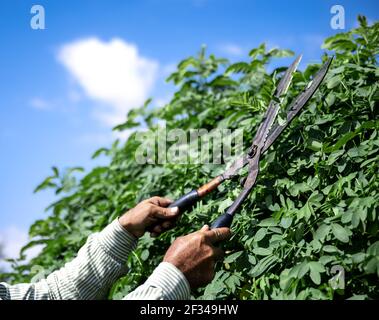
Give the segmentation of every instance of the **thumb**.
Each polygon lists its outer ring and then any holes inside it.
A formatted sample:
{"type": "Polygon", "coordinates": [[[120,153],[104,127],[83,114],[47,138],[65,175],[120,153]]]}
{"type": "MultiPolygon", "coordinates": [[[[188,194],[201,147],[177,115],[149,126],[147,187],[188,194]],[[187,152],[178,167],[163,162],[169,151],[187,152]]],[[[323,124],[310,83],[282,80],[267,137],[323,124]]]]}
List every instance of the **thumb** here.
{"type": "Polygon", "coordinates": [[[216,243],[216,242],[225,240],[231,237],[231,233],[229,228],[223,227],[222,228],[218,228],[210,230],[205,232],[205,237],[212,243],[216,243]]]}
{"type": "Polygon", "coordinates": [[[154,216],[158,218],[166,219],[171,218],[177,216],[179,212],[179,208],[177,207],[169,208],[165,208],[157,206],[154,206],[153,211],[154,216]]]}
{"type": "Polygon", "coordinates": [[[208,225],[204,225],[200,230],[201,231],[208,231],[209,230],[209,226],[208,225]]]}

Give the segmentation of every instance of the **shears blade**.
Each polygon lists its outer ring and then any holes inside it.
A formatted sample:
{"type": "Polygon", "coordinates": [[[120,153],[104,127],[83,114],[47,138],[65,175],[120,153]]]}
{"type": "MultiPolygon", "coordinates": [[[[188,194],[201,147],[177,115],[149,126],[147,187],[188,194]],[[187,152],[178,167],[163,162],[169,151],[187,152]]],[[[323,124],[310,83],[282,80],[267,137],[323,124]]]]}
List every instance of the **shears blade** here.
{"type": "MultiPolygon", "coordinates": [[[[263,145],[260,154],[266,152],[279,136],[282,132],[290,123],[307,103],[321,84],[327,73],[334,57],[332,57],[327,60],[314,77],[307,85],[301,94],[296,97],[287,109],[287,120],[283,125],[273,124],[278,110],[276,110],[272,100],[264,116],[263,122],[257,132],[255,137],[259,138],[258,134],[263,135],[266,131],[266,135],[263,140],[263,145]],[[271,121],[265,122],[269,116],[271,121]],[[264,127],[262,126],[266,122],[264,127]]],[[[291,82],[294,72],[297,68],[302,56],[300,55],[286,71],[285,75],[281,79],[275,92],[275,97],[279,98],[288,91],[289,85],[291,82]]],[[[249,163],[251,157],[247,154],[236,159],[232,164],[221,176],[223,180],[230,179],[237,175],[240,170],[249,163]]],[[[255,138],[252,146],[253,148],[257,139],[255,138]]],[[[280,105],[276,105],[277,109],[280,105]]]]}
{"type": "MultiPolygon", "coordinates": [[[[287,70],[281,79],[275,91],[274,95],[276,99],[280,99],[288,90],[290,84],[292,80],[293,74],[296,70],[302,58],[302,55],[299,55],[287,70]]],[[[275,116],[277,116],[273,114],[277,112],[276,108],[279,109],[279,104],[273,98],[270,103],[263,118],[263,122],[258,129],[253,141],[257,140],[261,135],[267,131],[264,137],[266,139],[268,132],[272,125],[273,121],[270,123],[266,122],[271,119],[275,120],[275,116]]],[[[222,175],[223,180],[229,179],[237,175],[240,169],[242,169],[249,161],[249,157],[250,156],[246,155],[235,160],[232,164],[222,175]]],[[[253,146],[255,143],[253,142],[253,146]]]]}

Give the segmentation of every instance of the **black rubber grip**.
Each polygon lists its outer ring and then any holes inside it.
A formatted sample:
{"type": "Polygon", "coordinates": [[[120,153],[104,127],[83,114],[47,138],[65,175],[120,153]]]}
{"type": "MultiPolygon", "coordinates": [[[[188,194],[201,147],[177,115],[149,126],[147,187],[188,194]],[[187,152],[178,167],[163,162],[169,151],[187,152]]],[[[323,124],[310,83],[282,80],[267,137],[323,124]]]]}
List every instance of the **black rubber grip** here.
{"type": "Polygon", "coordinates": [[[197,190],[192,190],[192,191],[186,194],[175,201],[171,204],[170,203],[169,208],[176,207],[180,208],[179,209],[180,214],[181,213],[193,206],[199,199],[200,198],[197,192],[197,190]]]}
{"type": "Polygon", "coordinates": [[[224,227],[230,227],[232,223],[233,219],[234,216],[230,214],[226,213],[225,213],[220,216],[212,223],[211,228],[212,229],[224,227]]]}

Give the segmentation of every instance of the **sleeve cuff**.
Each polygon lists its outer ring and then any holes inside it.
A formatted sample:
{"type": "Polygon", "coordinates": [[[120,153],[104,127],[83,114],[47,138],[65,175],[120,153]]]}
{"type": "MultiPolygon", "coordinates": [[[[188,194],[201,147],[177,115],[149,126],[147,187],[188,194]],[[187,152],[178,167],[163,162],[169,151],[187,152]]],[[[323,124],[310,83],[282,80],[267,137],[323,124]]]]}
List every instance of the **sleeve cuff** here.
{"type": "Polygon", "coordinates": [[[137,238],[120,225],[118,219],[116,219],[104,229],[100,233],[98,238],[100,243],[113,257],[119,261],[124,262],[126,261],[130,252],[136,248],[137,242],[137,238]]]}
{"type": "Polygon", "coordinates": [[[145,284],[156,287],[161,288],[163,292],[165,299],[172,300],[186,300],[190,298],[190,287],[188,282],[185,276],[180,270],[170,263],[166,262],[161,262],[158,266],[147,280],[145,284]]]}

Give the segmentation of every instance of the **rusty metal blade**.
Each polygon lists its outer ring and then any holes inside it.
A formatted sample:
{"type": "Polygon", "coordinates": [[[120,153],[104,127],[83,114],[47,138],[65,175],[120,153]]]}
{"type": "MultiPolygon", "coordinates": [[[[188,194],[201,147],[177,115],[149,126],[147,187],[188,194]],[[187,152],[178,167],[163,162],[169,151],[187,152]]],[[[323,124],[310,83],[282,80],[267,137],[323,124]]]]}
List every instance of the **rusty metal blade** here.
{"type": "Polygon", "coordinates": [[[305,90],[292,102],[288,108],[287,117],[286,123],[281,126],[277,124],[273,126],[267,138],[264,146],[261,153],[264,153],[271,146],[282,132],[290,123],[296,116],[299,112],[307,103],[311,98],[321,84],[327,73],[332,62],[333,58],[329,58],[324,64],[312,80],[308,84],[305,90]]]}
{"type": "MultiPolygon", "coordinates": [[[[272,100],[269,105],[266,111],[261,124],[253,140],[252,146],[256,144],[259,140],[261,141],[260,145],[263,147],[267,136],[270,129],[274,121],[280,106],[276,101],[272,100]]],[[[302,58],[302,55],[299,55],[291,65],[286,71],[284,75],[280,81],[275,91],[274,96],[278,99],[287,92],[290,84],[292,80],[293,74],[296,70],[302,58]]],[[[223,180],[229,179],[237,175],[239,170],[249,163],[249,158],[246,154],[245,156],[239,158],[233,162],[233,163],[222,175],[223,180]]]]}
{"type": "MultiPolygon", "coordinates": [[[[273,124],[276,118],[278,112],[280,108],[280,104],[276,101],[272,100],[270,103],[268,108],[265,114],[261,124],[257,132],[253,141],[253,145],[257,146],[260,151],[265,144],[266,139],[273,124]]],[[[290,84],[292,80],[293,74],[296,70],[302,58],[302,55],[299,55],[287,70],[285,74],[279,83],[275,93],[275,97],[279,99],[287,92],[290,84]]]]}

